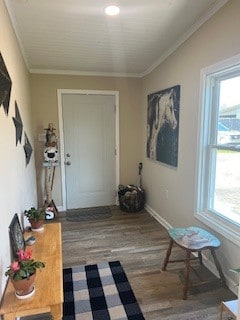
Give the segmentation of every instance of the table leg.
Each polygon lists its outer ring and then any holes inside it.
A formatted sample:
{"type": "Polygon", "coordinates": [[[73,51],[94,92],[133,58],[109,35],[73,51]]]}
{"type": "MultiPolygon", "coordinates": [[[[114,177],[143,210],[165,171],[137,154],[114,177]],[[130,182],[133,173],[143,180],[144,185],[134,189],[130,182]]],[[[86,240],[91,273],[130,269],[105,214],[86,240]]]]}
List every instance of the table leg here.
{"type": "Polygon", "coordinates": [[[214,260],[215,265],[219,273],[220,279],[221,279],[221,283],[223,287],[227,287],[225,277],[222,271],[221,265],[220,264],[218,260],[214,249],[210,249],[212,256],[214,260]]]}
{"type": "Polygon", "coordinates": [[[62,318],[63,313],[62,302],[61,304],[53,305],[52,304],[51,309],[52,319],[55,320],[61,320],[62,318]]]}
{"type": "Polygon", "coordinates": [[[164,264],[162,270],[165,271],[166,271],[166,268],[169,261],[169,256],[170,258],[172,247],[174,242],[171,238],[170,241],[169,245],[164,262],[164,264]]]}
{"type": "Polygon", "coordinates": [[[185,278],[185,283],[183,289],[183,300],[186,300],[187,298],[188,284],[189,280],[190,266],[190,260],[191,252],[190,250],[186,250],[185,268],[184,274],[185,278]]]}

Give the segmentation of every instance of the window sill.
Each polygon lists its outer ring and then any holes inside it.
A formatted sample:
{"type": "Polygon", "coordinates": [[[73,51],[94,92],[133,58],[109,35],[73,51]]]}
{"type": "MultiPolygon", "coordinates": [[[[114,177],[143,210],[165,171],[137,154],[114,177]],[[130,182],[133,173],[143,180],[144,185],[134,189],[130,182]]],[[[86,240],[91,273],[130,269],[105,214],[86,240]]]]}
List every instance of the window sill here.
{"type": "Polygon", "coordinates": [[[208,226],[215,231],[238,246],[240,246],[240,226],[214,213],[207,211],[205,212],[198,212],[194,214],[195,218],[197,219],[208,226]]]}

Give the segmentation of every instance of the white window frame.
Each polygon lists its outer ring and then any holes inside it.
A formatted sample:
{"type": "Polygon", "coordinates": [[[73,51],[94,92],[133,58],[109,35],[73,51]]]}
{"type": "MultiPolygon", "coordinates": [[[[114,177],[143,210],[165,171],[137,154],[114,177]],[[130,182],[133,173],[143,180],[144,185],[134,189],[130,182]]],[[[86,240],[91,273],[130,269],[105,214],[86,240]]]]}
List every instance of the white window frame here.
{"type": "Polygon", "coordinates": [[[208,157],[209,148],[207,147],[210,143],[214,143],[213,141],[209,141],[209,134],[210,130],[216,130],[216,126],[212,128],[211,118],[216,116],[218,116],[211,111],[211,103],[213,95],[213,84],[216,78],[224,77],[224,75],[239,72],[240,75],[240,54],[229,59],[223,61],[201,70],[200,87],[199,123],[198,124],[198,137],[197,156],[196,175],[195,204],[194,216],[199,220],[237,245],[240,246],[240,225],[213,211],[207,208],[206,199],[207,198],[206,193],[208,189],[209,180],[207,171],[209,167],[209,155],[208,157]]]}

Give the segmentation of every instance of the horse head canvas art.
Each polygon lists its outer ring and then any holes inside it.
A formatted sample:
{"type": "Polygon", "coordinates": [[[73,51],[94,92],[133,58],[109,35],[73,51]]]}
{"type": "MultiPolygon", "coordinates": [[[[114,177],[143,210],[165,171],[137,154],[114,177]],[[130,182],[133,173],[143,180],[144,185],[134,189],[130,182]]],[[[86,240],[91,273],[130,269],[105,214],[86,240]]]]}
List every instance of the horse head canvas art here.
{"type": "Polygon", "coordinates": [[[170,165],[177,166],[178,138],[179,107],[180,93],[180,87],[179,85],[148,95],[148,102],[147,125],[147,155],[150,159],[160,161],[170,165]]]}

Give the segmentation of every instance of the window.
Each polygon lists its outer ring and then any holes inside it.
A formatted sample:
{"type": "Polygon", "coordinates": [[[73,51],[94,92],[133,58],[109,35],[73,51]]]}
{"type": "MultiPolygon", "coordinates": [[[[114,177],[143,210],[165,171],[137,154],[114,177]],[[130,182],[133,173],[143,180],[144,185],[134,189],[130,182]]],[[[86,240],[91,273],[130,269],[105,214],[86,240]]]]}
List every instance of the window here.
{"type": "Polygon", "coordinates": [[[196,212],[195,216],[199,219],[238,244],[240,244],[240,137],[240,55],[211,67],[202,70],[201,79],[201,93],[202,97],[200,107],[201,111],[199,130],[198,163],[198,176],[196,198],[196,212]]]}

